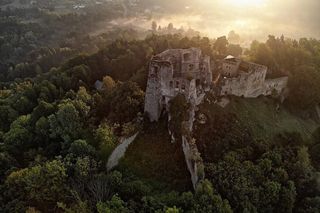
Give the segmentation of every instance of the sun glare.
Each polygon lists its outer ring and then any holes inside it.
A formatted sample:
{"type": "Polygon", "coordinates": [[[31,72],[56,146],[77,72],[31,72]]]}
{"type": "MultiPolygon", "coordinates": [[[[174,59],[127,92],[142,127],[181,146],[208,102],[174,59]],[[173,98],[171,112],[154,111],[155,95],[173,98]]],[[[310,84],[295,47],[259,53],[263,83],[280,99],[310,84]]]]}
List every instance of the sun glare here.
{"type": "Polygon", "coordinates": [[[265,5],[266,1],[267,0],[228,0],[230,4],[231,4],[238,7],[253,7],[251,6],[257,7],[261,7],[265,5]]]}

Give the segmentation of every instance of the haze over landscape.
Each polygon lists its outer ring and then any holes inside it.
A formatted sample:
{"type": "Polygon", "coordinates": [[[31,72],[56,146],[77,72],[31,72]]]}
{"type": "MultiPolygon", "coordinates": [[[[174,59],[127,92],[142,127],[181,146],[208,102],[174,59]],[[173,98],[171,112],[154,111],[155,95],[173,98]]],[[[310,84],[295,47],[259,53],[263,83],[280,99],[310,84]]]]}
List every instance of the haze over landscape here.
{"type": "Polygon", "coordinates": [[[320,204],[320,0],[20,0],[0,0],[0,213],[239,213],[319,213],[320,204]]]}
{"type": "Polygon", "coordinates": [[[314,0],[261,0],[228,0],[224,1],[214,0],[188,0],[186,1],[162,1],[168,5],[170,5],[183,14],[176,15],[172,13],[160,18],[159,23],[164,25],[171,22],[177,26],[192,27],[212,37],[220,36],[234,30],[242,35],[242,37],[251,40],[256,39],[260,40],[265,39],[265,34],[272,34],[276,35],[283,34],[288,37],[294,38],[307,37],[311,37],[320,38],[320,1],[314,0]]]}

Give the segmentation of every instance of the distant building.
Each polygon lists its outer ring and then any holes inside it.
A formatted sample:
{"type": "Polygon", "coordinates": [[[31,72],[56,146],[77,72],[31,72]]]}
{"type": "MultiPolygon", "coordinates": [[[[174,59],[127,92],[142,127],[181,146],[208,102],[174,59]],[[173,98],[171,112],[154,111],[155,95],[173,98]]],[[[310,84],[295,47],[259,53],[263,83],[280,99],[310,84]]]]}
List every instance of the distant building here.
{"type": "Polygon", "coordinates": [[[102,81],[97,80],[94,85],[95,89],[100,91],[104,90],[104,85],[102,81]]]}

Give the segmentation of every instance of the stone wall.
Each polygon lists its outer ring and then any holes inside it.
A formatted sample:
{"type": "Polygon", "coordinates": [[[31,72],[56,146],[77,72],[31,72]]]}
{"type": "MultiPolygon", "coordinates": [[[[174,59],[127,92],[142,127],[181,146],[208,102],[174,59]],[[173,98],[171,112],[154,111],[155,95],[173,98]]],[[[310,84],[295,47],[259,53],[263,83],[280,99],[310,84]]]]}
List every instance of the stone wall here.
{"type": "Polygon", "coordinates": [[[256,67],[258,69],[252,71],[248,73],[243,72],[239,72],[237,76],[233,77],[223,77],[218,81],[218,85],[220,88],[220,93],[222,96],[227,95],[233,95],[241,97],[250,98],[255,98],[261,95],[265,95],[266,96],[275,94],[280,95],[284,90],[287,87],[288,77],[284,77],[273,79],[266,79],[267,70],[262,68],[256,67]]]}
{"type": "Polygon", "coordinates": [[[130,144],[135,140],[139,133],[136,133],[136,134],[128,138],[126,138],[122,139],[120,143],[114,150],[110,156],[107,163],[107,171],[109,171],[111,170],[118,165],[119,161],[122,157],[124,157],[126,151],[130,144]]]}
{"type": "Polygon", "coordinates": [[[183,94],[188,101],[195,99],[199,96],[200,88],[207,87],[209,88],[212,81],[212,74],[210,64],[210,57],[206,56],[202,56],[200,49],[194,48],[188,49],[176,49],[168,50],[156,56],[154,56],[149,66],[149,70],[145,101],[145,112],[148,114],[150,121],[158,121],[159,118],[163,109],[167,109],[169,101],[178,94],[183,94]],[[199,90],[196,90],[198,86],[199,90]]]}
{"type": "Polygon", "coordinates": [[[190,103],[189,114],[189,120],[184,122],[182,125],[183,130],[182,137],[182,146],[188,170],[190,174],[192,183],[194,188],[195,189],[198,182],[204,179],[204,168],[203,161],[196,145],[195,139],[193,137],[192,139],[193,125],[195,120],[195,116],[196,106],[201,103],[204,99],[204,95],[195,99],[191,99],[190,103]]]}
{"type": "Polygon", "coordinates": [[[267,96],[272,95],[278,96],[282,94],[287,86],[288,77],[284,77],[280,78],[263,80],[260,78],[257,79],[253,77],[257,75],[252,75],[247,77],[245,76],[241,76],[237,78],[230,78],[224,79],[220,81],[221,89],[221,96],[228,95],[233,95],[241,97],[250,98],[255,98],[261,95],[267,96]]]}
{"type": "Polygon", "coordinates": [[[227,63],[223,63],[222,66],[222,75],[225,76],[232,77],[237,75],[237,73],[239,65],[240,62],[235,61],[231,61],[227,63]]]}
{"type": "Polygon", "coordinates": [[[265,82],[265,91],[264,95],[279,95],[284,92],[285,88],[287,87],[288,81],[288,77],[280,77],[282,78],[271,79],[267,79],[265,82]]]}
{"type": "Polygon", "coordinates": [[[261,72],[255,71],[257,72],[247,73],[242,73],[240,74],[236,77],[228,78],[224,78],[220,80],[221,90],[221,95],[232,95],[241,96],[249,98],[254,98],[264,93],[264,88],[265,88],[264,84],[266,72],[261,72]]]}
{"type": "Polygon", "coordinates": [[[233,57],[234,56],[229,56],[224,59],[222,63],[222,67],[220,73],[220,78],[217,82],[218,88],[220,88],[220,96],[229,95],[233,95],[248,98],[255,98],[261,95],[281,95],[286,87],[288,79],[289,78],[285,77],[274,79],[266,79],[267,70],[268,68],[266,66],[244,61],[242,59],[233,57]]]}
{"type": "Polygon", "coordinates": [[[203,162],[194,140],[189,138],[185,136],[182,136],[182,145],[185,158],[188,170],[190,174],[193,187],[196,188],[196,186],[199,182],[200,181],[204,179],[204,167],[203,162]]]}

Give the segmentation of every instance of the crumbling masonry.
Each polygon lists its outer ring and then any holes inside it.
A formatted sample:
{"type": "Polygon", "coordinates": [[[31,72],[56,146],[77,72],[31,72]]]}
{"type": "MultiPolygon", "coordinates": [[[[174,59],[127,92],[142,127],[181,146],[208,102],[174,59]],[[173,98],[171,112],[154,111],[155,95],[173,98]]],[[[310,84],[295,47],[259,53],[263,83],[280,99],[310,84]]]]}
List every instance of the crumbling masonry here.
{"type": "MultiPolygon", "coordinates": [[[[253,63],[245,62],[240,59],[230,56],[226,57],[222,62],[220,66],[215,69],[219,72],[219,77],[215,84],[212,81],[212,70],[215,70],[210,65],[210,57],[203,55],[200,49],[194,48],[188,49],[171,49],[164,52],[153,57],[149,66],[149,71],[145,102],[145,112],[149,117],[150,121],[158,121],[162,114],[169,111],[169,101],[179,94],[183,94],[190,104],[189,115],[189,120],[185,121],[183,125],[186,131],[182,136],[182,144],[186,162],[189,171],[191,175],[191,178],[194,188],[200,180],[204,178],[204,168],[203,163],[192,135],[193,125],[195,118],[195,111],[197,107],[204,99],[205,93],[213,89],[220,92],[214,92],[219,96],[234,95],[249,98],[253,98],[262,95],[278,95],[282,94],[287,85],[287,77],[275,79],[266,79],[267,67],[253,63]]],[[[169,113],[168,120],[172,119],[169,113]]]]}
{"type": "MultiPolygon", "coordinates": [[[[191,106],[189,110],[189,121],[187,121],[185,125],[188,132],[192,132],[192,130],[195,114],[195,107],[202,102],[205,95],[205,91],[209,91],[212,80],[212,76],[210,64],[210,57],[202,55],[201,50],[194,48],[188,49],[176,49],[168,50],[158,55],[153,57],[150,63],[148,80],[145,103],[145,112],[148,114],[151,121],[158,121],[163,111],[168,111],[169,105],[169,101],[174,98],[177,94],[183,94],[191,106]]],[[[203,172],[199,172],[199,168],[203,168],[202,161],[200,157],[195,143],[190,136],[182,135],[182,141],[183,151],[194,188],[201,178],[199,175],[203,174],[203,172]]]]}
{"type": "Polygon", "coordinates": [[[222,66],[219,71],[220,73],[220,78],[217,86],[220,90],[222,95],[233,95],[248,98],[255,98],[261,95],[267,96],[271,95],[278,96],[282,94],[286,88],[288,80],[288,77],[284,77],[273,79],[266,79],[267,71],[267,67],[262,65],[257,64],[244,61],[238,58],[232,56],[228,56],[222,61],[222,66]]]}
{"type": "Polygon", "coordinates": [[[148,80],[145,103],[145,112],[147,112],[151,121],[157,121],[164,110],[168,110],[168,102],[178,94],[183,94],[190,103],[198,104],[204,95],[204,91],[210,89],[210,85],[212,81],[212,76],[210,64],[210,58],[207,56],[202,56],[201,50],[194,48],[189,49],[174,49],[168,50],[158,55],[153,57],[150,63],[148,80]]]}

